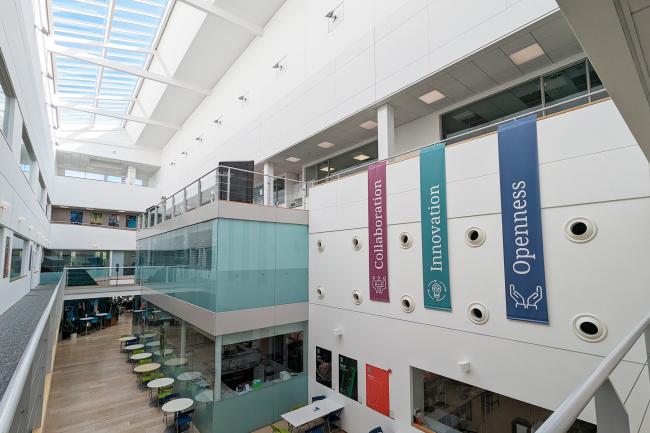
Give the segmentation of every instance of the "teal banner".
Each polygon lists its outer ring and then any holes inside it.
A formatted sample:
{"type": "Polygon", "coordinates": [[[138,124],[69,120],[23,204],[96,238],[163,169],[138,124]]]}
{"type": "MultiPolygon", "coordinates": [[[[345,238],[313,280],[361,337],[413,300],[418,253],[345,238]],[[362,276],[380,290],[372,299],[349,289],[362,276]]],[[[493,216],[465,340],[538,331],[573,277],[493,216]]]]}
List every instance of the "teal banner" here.
{"type": "Polygon", "coordinates": [[[423,282],[425,308],[445,310],[451,310],[451,290],[449,276],[446,196],[445,145],[441,143],[421,150],[420,155],[421,228],[422,238],[423,282]]]}

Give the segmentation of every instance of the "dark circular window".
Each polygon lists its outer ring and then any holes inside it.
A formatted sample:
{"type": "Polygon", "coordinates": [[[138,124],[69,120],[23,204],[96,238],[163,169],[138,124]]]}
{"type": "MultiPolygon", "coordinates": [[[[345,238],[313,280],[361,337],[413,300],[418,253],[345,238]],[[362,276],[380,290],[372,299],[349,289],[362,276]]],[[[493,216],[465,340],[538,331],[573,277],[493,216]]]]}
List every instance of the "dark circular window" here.
{"type": "Polygon", "coordinates": [[[577,236],[579,236],[584,235],[587,231],[587,226],[584,222],[580,221],[578,221],[571,226],[571,233],[577,236]]]}
{"type": "Polygon", "coordinates": [[[469,234],[469,239],[473,241],[477,240],[479,236],[478,232],[475,230],[471,230],[469,234]]]}
{"type": "Polygon", "coordinates": [[[484,318],[483,317],[483,313],[481,310],[477,308],[473,308],[472,310],[472,314],[473,314],[475,318],[480,319],[484,318]]]}
{"type": "Polygon", "coordinates": [[[594,323],[589,321],[584,321],[586,322],[582,322],[579,326],[581,331],[582,332],[587,335],[593,336],[598,334],[599,330],[598,326],[594,323]]]}

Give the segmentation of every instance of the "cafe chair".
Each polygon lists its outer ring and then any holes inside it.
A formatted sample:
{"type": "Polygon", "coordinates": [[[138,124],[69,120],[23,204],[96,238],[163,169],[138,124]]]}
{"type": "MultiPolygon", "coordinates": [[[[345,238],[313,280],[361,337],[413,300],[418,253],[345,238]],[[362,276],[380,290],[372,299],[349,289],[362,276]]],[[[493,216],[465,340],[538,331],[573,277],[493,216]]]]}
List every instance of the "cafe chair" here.
{"type": "Polygon", "coordinates": [[[271,426],[273,433],[289,433],[289,430],[281,428],[278,427],[272,424],[271,425],[271,426]]]}
{"type": "Polygon", "coordinates": [[[192,409],[187,411],[179,413],[175,422],[175,425],[177,433],[187,430],[191,427],[193,432],[193,425],[192,418],[194,410],[192,409]]]}
{"type": "Polygon", "coordinates": [[[383,433],[383,431],[381,427],[377,427],[369,431],[369,433],[383,433]]]}
{"type": "Polygon", "coordinates": [[[312,400],[312,404],[313,402],[325,399],[327,397],[324,395],[319,395],[317,396],[313,396],[311,402],[312,400]]]}
{"type": "Polygon", "coordinates": [[[325,420],[327,424],[328,429],[328,433],[336,432],[342,430],[340,423],[341,421],[340,416],[343,409],[343,408],[331,413],[325,417],[325,420]],[[332,430],[332,426],[334,426],[336,430],[332,430]]]}

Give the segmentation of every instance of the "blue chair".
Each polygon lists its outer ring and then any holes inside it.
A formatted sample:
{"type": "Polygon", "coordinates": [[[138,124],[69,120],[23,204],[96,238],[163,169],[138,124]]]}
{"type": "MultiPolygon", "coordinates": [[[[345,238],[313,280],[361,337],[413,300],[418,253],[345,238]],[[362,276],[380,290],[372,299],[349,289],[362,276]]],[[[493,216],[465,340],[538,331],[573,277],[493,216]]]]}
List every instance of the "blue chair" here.
{"type": "Polygon", "coordinates": [[[340,419],[341,412],[343,411],[343,408],[331,413],[325,417],[325,420],[327,424],[328,428],[328,432],[330,433],[333,431],[339,431],[341,430],[340,419]],[[333,430],[331,429],[333,425],[337,429],[333,430]]]}
{"type": "Polygon", "coordinates": [[[191,425],[193,430],[192,418],[194,409],[179,413],[177,418],[175,422],[176,431],[179,432],[189,429],[191,425]]]}
{"type": "Polygon", "coordinates": [[[383,431],[381,427],[377,427],[369,431],[369,433],[383,433],[383,431]]]}
{"type": "Polygon", "coordinates": [[[324,433],[324,431],[323,424],[316,426],[308,429],[304,432],[306,433],[324,433]]]}
{"type": "Polygon", "coordinates": [[[326,398],[326,396],[324,395],[319,395],[317,396],[313,396],[312,399],[312,403],[316,401],[322,400],[326,398]]]}

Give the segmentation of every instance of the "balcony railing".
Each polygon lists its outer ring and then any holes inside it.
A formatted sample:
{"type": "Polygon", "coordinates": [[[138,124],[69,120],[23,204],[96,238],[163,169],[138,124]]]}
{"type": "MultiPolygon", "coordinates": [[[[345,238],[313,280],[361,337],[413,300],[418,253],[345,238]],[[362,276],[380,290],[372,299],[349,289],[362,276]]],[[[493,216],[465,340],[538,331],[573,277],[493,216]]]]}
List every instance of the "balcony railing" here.
{"type": "Polygon", "coordinates": [[[300,208],[304,207],[305,187],[304,182],[231,167],[220,166],[203,176],[159,203],[151,207],[144,213],[138,216],[138,230],[146,229],[218,200],[290,208],[300,208]]]}

